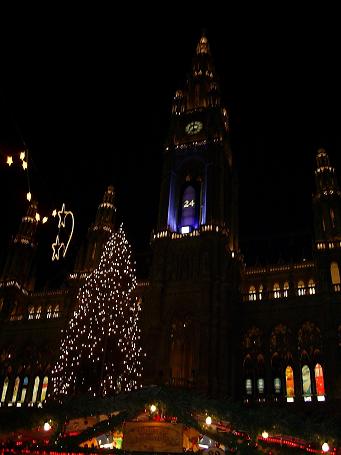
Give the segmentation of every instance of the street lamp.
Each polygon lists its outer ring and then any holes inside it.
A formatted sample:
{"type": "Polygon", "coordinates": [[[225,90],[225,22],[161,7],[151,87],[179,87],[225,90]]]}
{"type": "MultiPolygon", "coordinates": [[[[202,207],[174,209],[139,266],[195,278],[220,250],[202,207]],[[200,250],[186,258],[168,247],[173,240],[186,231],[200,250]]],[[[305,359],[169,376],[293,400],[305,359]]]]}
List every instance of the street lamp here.
{"type": "Polygon", "coordinates": [[[324,442],[322,445],[322,451],[326,453],[327,452],[328,452],[330,448],[327,442],[324,442]]]}

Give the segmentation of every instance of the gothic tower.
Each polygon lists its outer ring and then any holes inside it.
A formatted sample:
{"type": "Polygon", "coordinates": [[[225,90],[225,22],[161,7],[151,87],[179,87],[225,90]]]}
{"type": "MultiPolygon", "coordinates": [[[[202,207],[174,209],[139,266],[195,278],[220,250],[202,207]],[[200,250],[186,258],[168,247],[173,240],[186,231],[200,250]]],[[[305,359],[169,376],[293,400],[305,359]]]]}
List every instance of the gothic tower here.
{"type": "Polygon", "coordinates": [[[316,191],[313,197],[314,221],[315,245],[315,252],[320,276],[319,283],[321,290],[336,292],[340,292],[341,242],[341,195],[336,176],[334,167],[331,166],[328,155],[324,149],[319,149],[316,157],[317,167],[315,171],[315,175],[316,191]]]}
{"type": "Polygon", "coordinates": [[[37,249],[36,232],[38,223],[37,216],[37,203],[32,201],[27,210],[27,214],[22,219],[18,232],[11,243],[1,279],[1,281],[6,281],[13,280],[26,289],[32,291],[35,283],[34,264],[36,249],[37,249]]]}
{"type": "Polygon", "coordinates": [[[207,37],[203,34],[197,46],[192,65],[192,69],[184,88],[176,92],[173,103],[169,132],[165,145],[157,229],[152,238],[153,257],[149,298],[144,306],[145,342],[147,352],[145,372],[146,383],[166,383],[176,386],[192,386],[216,395],[233,393],[232,369],[234,345],[238,328],[236,320],[239,280],[239,267],[237,217],[237,185],[229,139],[228,115],[226,109],[222,106],[219,86],[207,37]]]}

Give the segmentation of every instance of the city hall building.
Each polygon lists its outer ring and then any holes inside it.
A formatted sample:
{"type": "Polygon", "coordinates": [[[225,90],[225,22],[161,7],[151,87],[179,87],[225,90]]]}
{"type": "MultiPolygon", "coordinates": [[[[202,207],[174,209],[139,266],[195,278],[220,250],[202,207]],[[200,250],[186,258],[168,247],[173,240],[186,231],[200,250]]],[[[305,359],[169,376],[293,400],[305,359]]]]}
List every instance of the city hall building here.
{"type": "MultiPolygon", "coordinates": [[[[150,266],[147,278],[137,276],[136,296],[141,299],[142,311],[141,323],[143,347],[146,353],[143,380],[144,385],[159,384],[189,388],[217,397],[228,397],[250,403],[283,403],[284,407],[306,402],[322,407],[324,402],[341,399],[341,231],[340,192],[335,171],[326,151],[320,148],[316,153],[315,184],[312,201],[314,220],[312,228],[314,239],[311,260],[247,267],[238,240],[238,211],[237,176],[229,136],[229,121],[227,111],[222,104],[219,86],[207,37],[203,34],[198,43],[186,85],[175,93],[170,124],[164,148],[158,217],[151,237],[150,266]]],[[[38,406],[43,404],[48,395],[52,369],[57,357],[62,330],[67,326],[77,302],[78,291],[85,279],[98,265],[104,246],[116,224],[115,190],[110,185],[98,206],[97,214],[75,259],[73,270],[60,288],[41,291],[36,289],[37,249],[37,204],[31,203],[5,255],[0,285],[0,406],[38,406]]]]}

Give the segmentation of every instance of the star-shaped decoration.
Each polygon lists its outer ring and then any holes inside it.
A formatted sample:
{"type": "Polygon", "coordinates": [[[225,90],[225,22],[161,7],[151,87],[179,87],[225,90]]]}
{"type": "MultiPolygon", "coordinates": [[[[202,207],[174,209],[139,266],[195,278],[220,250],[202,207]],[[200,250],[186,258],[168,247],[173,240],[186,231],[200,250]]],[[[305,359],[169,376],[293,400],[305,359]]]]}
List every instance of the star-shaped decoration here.
{"type": "Polygon", "coordinates": [[[61,243],[60,244],[59,235],[57,235],[55,243],[52,244],[52,248],[53,252],[52,257],[52,261],[61,259],[60,258],[60,251],[63,247],[63,250],[65,250],[65,246],[63,242],[61,243]]]}
{"type": "Polygon", "coordinates": [[[62,208],[59,212],[58,210],[59,223],[58,221],[58,228],[63,227],[65,227],[65,219],[69,212],[65,211],[65,203],[63,203],[62,208]]]}
{"type": "Polygon", "coordinates": [[[13,163],[13,159],[12,156],[7,156],[6,165],[7,163],[10,167],[13,163]]]}

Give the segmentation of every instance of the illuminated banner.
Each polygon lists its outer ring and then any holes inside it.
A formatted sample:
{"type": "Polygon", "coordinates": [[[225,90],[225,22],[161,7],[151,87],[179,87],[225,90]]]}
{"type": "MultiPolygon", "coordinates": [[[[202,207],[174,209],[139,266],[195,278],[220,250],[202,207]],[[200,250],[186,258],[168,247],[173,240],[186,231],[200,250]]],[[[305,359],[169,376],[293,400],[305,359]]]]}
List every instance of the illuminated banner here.
{"type": "Polygon", "coordinates": [[[153,422],[126,422],[123,431],[123,450],[149,452],[159,452],[178,453],[183,452],[183,424],[177,424],[153,422]]]}

